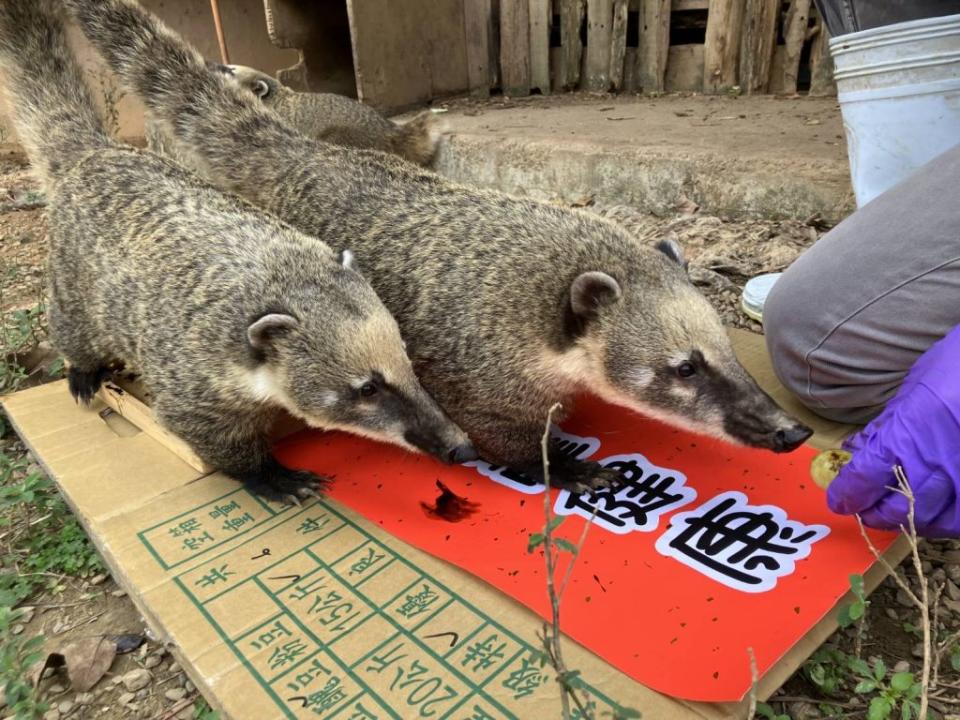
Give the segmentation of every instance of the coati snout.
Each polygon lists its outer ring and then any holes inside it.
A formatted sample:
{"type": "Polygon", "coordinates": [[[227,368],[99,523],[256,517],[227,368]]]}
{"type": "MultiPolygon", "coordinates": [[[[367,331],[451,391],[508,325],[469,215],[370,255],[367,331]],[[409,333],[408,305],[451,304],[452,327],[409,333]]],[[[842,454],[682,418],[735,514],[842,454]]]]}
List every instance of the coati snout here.
{"type": "Polygon", "coordinates": [[[584,272],[572,280],[566,325],[576,339],[563,358],[583,379],[586,388],[610,401],[683,428],[740,444],[782,452],[792,451],[812,435],[812,430],[785,413],[754,381],[737,360],[717,312],[687,278],[685,257],[676,242],[660,242],[659,271],[652,282],[648,274],[640,284],[628,272],[616,277],[601,271],[584,272]]]}
{"type": "Polygon", "coordinates": [[[397,324],[353,266],[353,254],[346,250],[341,256],[342,267],[334,272],[333,282],[351,292],[296,300],[254,319],[247,329],[252,366],[247,372],[249,390],[256,398],[274,402],[313,427],[344,430],[432,455],[444,463],[458,463],[476,459],[476,452],[463,431],[452,422],[422,387],[414,373],[397,324]],[[351,303],[336,307],[338,298],[349,298],[351,303]]]}

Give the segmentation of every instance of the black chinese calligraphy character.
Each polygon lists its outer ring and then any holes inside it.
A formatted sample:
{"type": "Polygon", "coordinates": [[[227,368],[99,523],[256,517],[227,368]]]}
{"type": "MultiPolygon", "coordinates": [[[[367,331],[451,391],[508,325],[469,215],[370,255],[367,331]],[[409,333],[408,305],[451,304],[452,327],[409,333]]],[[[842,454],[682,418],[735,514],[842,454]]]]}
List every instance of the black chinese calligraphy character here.
{"type": "Polygon", "coordinates": [[[681,473],[652,465],[640,454],[631,454],[611,457],[601,461],[602,466],[618,471],[623,477],[623,485],[616,488],[609,488],[589,493],[577,494],[566,491],[561,492],[555,507],[556,513],[567,515],[576,514],[588,519],[592,517],[597,524],[615,533],[624,534],[634,531],[650,531],[656,529],[661,514],[690,502],[696,497],[696,492],[685,485],[685,478],[681,473]]]}
{"type": "Polygon", "coordinates": [[[795,561],[807,557],[814,543],[829,533],[829,528],[819,525],[809,525],[789,520],[783,510],[774,506],[750,506],[744,494],[737,492],[726,492],[693,511],[678,514],[667,531],[657,542],[656,546],[659,551],[731,587],[750,592],[762,592],[774,588],[778,578],[793,572],[795,561]]]}

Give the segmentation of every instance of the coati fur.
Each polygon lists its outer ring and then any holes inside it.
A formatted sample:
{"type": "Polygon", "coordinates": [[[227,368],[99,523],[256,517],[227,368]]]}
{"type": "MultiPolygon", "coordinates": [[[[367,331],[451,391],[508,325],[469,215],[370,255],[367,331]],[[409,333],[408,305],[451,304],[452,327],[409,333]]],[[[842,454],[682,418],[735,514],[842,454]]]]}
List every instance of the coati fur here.
{"type": "Polygon", "coordinates": [[[88,404],[113,364],[120,363],[144,376],[158,421],[188,442],[198,455],[269,499],[292,501],[321,491],[325,478],[281,466],[270,454],[265,432],[281,407],[313,426],[341,428],[430,452],[451,463],[477,457],[463,432],[448,419],[417,381],[396,323],[362,275],[351,267],[352,254],[345,249],[339,258],[329,246],[202,182],[197,176],[160,157],[117,143],[105,130],[66,39],[62,19],[50,0],[4,0],[0,5],[0,58],[15,125],[49,199],[49,322],[54,343],[69,364],[69,389],[77,400],[88,404]]]}
{"type": "MultiPolygon", "coordinates": [[[[436,153],[440,139],[440,129],[429,111],[423,112],[404,122],[398,123],[384,117],[374,109],[348,97],[329,93],[305,93],[292,90],[267,74],[253,68],[239,65],[224,65],[209,63],[209,67],[224,74],[249,91],[280,116],[284,122],[308,136],[322,141],[356,148],[376,150],[394,154],[416,164],[424,166],[430,165],[436,153]]],[[[178,157],[175,148],[152,115],[148,112],[146,127],[147,146],[156,152],[178,157]]]]}
{"type": "MultiPolygon", "coordinates": [[[[667,241],[655,249],[644,245],[612,223],[588,214],[455,184],[389,156],[316,141],[284,123],[277,114],[206,65],[200,54],[154,17],[129,0],[67,0],[84,32],[129,90],[137,93],[199,170],[211,180],[338,248],[355,244],[364,256],[364,272],[400,325],[421,382],[471,438],[483,459],[541,477],[540,439],[549,408],[559,400],[568,411],[577,392],[588,391],[679,426],[778,451],[792,450],[812,432],[786,414],[756,385],[736,359],[718,314],[689,281],[679,247],[667,241]]],[[[618,481],[615,472],[565,456],[557,443],[549,447],[551,482],[579,491],[618,481]]]]}

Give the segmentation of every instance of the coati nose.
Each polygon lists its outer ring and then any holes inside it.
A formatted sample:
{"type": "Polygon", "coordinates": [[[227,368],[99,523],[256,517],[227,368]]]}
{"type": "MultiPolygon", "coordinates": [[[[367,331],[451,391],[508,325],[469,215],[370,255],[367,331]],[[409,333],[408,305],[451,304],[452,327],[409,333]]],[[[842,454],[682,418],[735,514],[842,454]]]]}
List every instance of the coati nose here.
{"type": "Polygon", "coordinates": [[[775,452],[789,452],[795,449],[808,439],[813,434],[813,430],[807,426],[799,424],[786,430],[777,430],[774,437],[774,446],[773,448],[775,452]]]}
{"type": "Polygon", "coordinates": [[[459,464],[479,459],[476,449],[469,441],[456,447],[451,450],[448,455],[451,464],[459,464]]]}

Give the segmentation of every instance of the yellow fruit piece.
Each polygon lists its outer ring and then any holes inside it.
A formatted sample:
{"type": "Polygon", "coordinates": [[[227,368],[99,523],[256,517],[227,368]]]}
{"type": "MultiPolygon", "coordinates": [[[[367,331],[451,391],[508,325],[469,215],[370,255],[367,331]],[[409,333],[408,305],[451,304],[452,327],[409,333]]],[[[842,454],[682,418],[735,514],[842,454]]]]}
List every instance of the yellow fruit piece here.
{"type": "Polygon", "coordinates": [[[849,462],[852,456],[849,452],[837,448],[820,452],[811,462],[810,473],[813,480],[819,487],[826,489],[838,474],[841,468],[849,462]]]}

